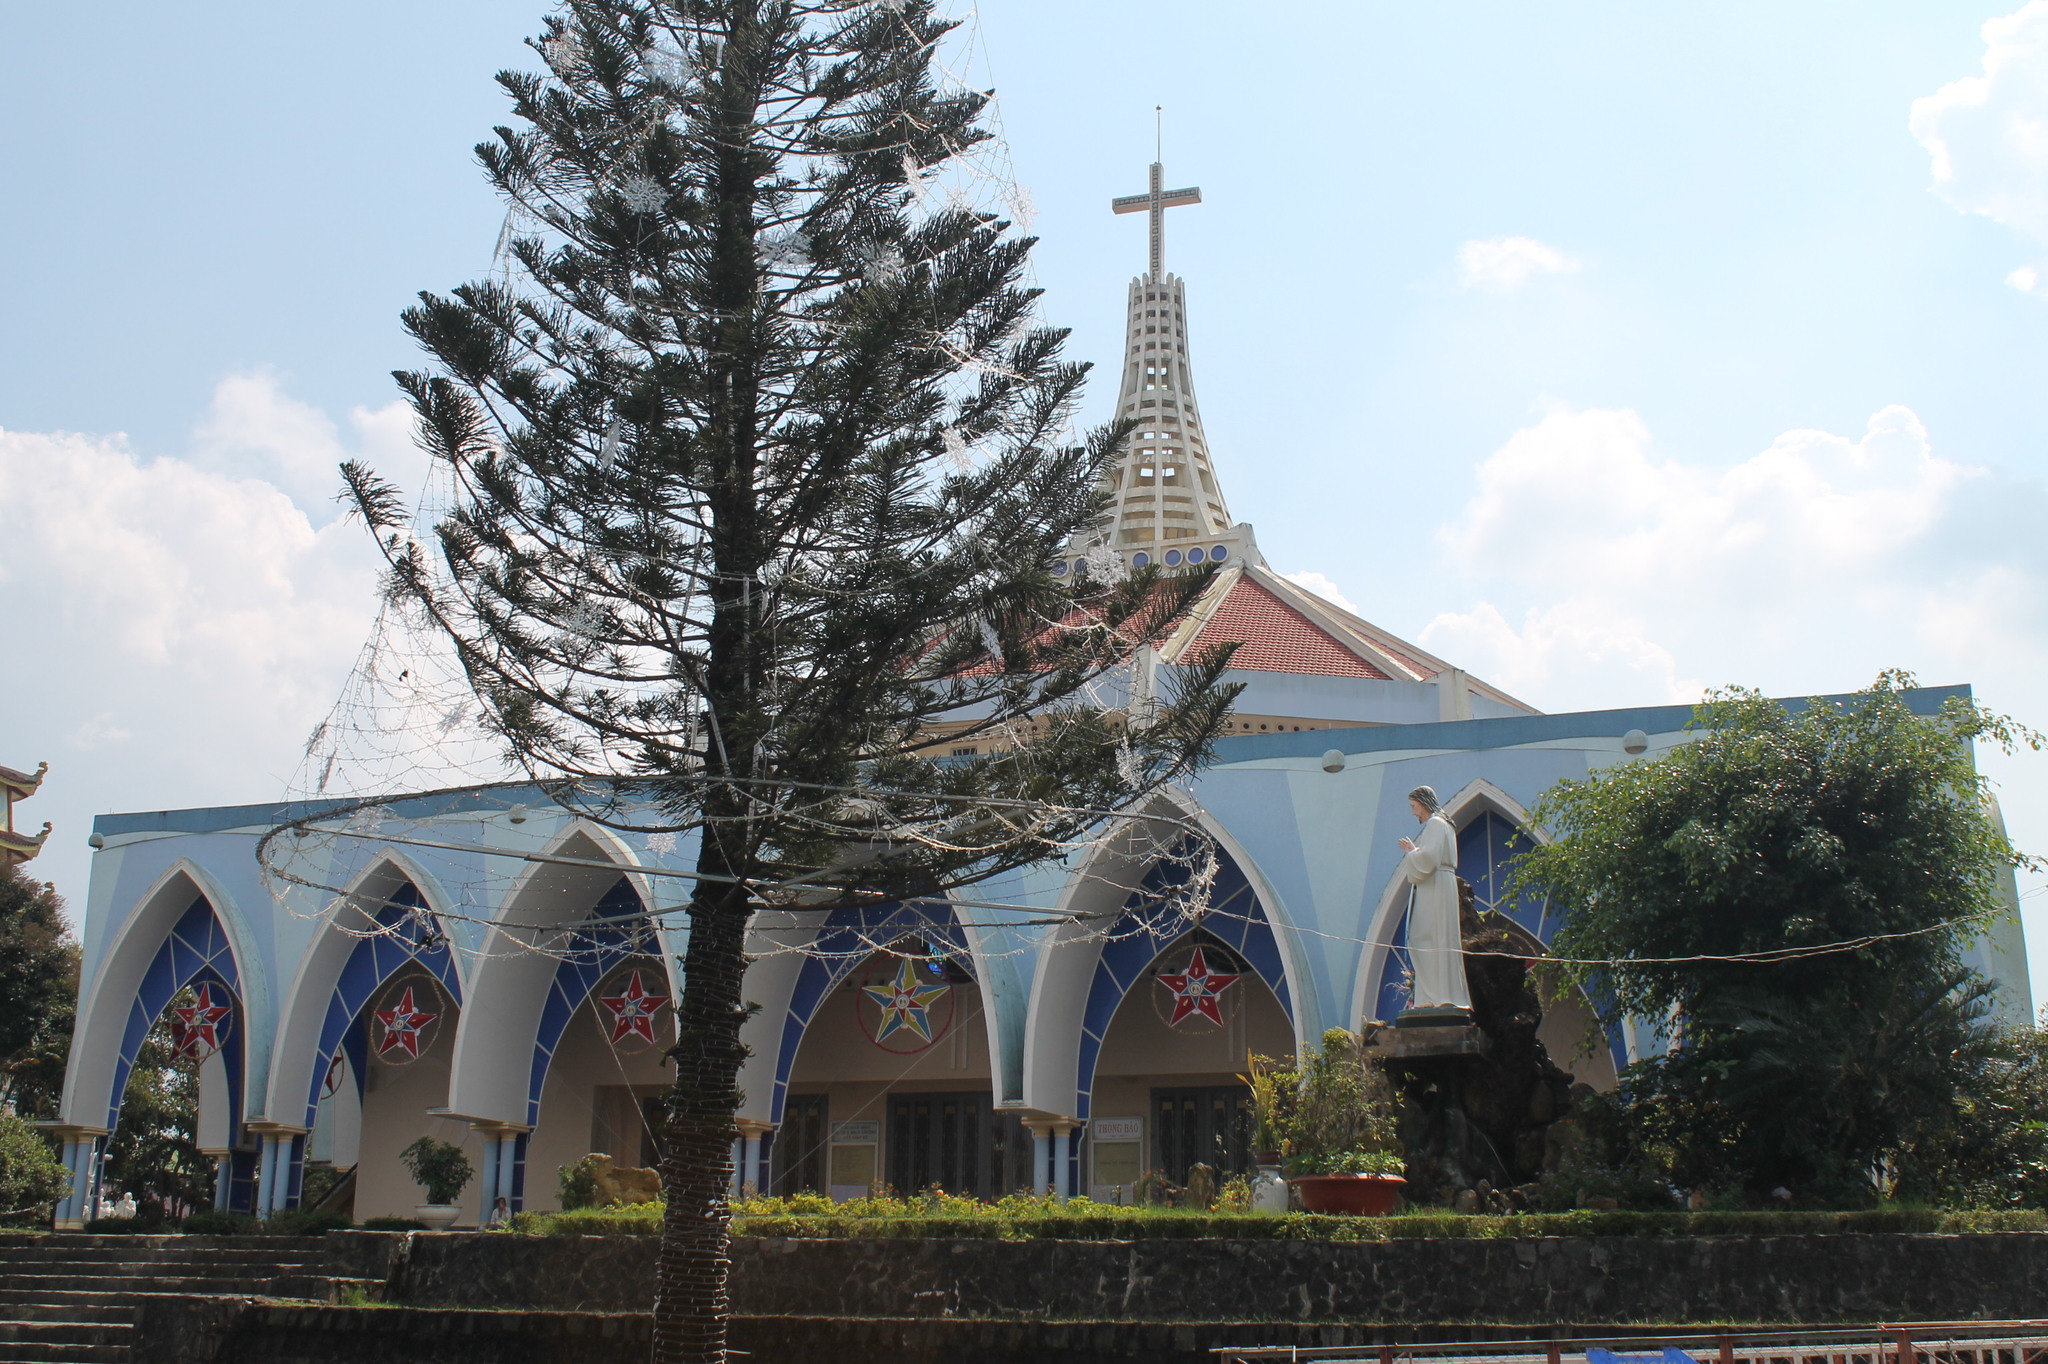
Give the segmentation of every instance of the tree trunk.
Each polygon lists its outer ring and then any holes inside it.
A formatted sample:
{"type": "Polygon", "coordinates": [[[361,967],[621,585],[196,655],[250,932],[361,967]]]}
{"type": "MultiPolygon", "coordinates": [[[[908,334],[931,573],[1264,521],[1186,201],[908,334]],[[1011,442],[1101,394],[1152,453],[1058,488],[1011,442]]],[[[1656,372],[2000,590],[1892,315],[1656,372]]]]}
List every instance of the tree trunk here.
{"type": "Polygon", "coordinates": [[[654,1364],[724,1364],[729,1273],[729,1192],[739,1096],[738,1073],[747,1053],[739,1037],[746,1014],[742,999],[747,892],[742,886],[701,892],[693,902],[674,1060],[677,1071],[669,1099],[660,1166],[666,1203],[654,1308],[654,1364]]]}

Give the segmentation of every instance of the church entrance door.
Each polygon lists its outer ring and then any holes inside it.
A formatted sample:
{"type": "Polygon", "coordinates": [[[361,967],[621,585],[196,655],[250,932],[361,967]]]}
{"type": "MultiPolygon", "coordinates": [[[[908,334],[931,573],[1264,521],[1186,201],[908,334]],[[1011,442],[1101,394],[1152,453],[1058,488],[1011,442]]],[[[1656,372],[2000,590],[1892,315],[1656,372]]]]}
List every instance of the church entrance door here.
{"type": "Polygon", "coordinates": [[[1249,1172],[1252,1123],[1249,1089],[1244,1086],[1210,1086],[1152,1090],[1155,1165],[1171,1182],[1185,1186],[1191,1165],[1208,1163],[1222,1177],[1249,1172]]]}
{"type": "Polygon", "coordinates": [[[982,1194],[988,1182],[988,1093],[891,1094],[888,1113],[888,1183],[902,1196],[933,1188],[976,1197],[982,1194]]]}

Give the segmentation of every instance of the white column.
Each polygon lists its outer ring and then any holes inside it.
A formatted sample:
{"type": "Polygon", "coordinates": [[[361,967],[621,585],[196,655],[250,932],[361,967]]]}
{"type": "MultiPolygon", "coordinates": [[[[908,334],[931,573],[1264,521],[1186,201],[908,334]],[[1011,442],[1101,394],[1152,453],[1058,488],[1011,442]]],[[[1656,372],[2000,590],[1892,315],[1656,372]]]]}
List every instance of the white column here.
{"type": "Polygon", "coordinates": [[[258,1216],[267,1219],[276,1211],[281,1200],[277,1189],[280,1158],[279,1141],[275,1135],[266,1134],[261,1137],[259,1164],[257,1208],[258,1216]]]}
{"type": "Polygon", "coordinates": [[[742,1192],[750,1187],[758,1194],[761,1185],[760,1174],[761,1139],[758,1133],[750,1131],[743,1139],[744,1147],[744,1155],[741,1180],[742,1192]]]}
{"type": "Polygon", "coordinates": [[[483,1137],[483,1153],[480,1190],[480,1213],[479,1226],[490,1226],[497,1199],[500,1193],[500,1155],[501,1137],[485,1133],[483,1137]]]}
{"type": "Polygon", "coordinates": [[[1032,1125],[1034,1185],[1033,1193],[1049,1192],[1052,1188],[1050,1163],[1051,1139],[1049,1129],[1041,1125],[1032,1125]]]}
{"type": "Polygon", "coordinates": [[[1056,1195],[1061,1202],[1065,1202],[1075,1191],[1073,1187],[1076,1163],[1071,1156],[1071,1135],[1077,1128],[1072,1124],[1054,1124],[1053,1129],[1052,1146],[1055,1165],[1053,1182],[1056,1195]]]}
{"type": "Polygon", "coordinates": [[[498,1157],[498,1186],[500,1195],[507,1199],[508,1207],[516,1211],[517,1207],[514,1201],[519,1144],[522,1134],[515,1132],[506,1134],[499,1144],[498,1157]]]}
{"type": "Polygon", "coordinates": [[[234,1165],[234,1153],[231,1149],[213,1153],[217,1166],[215,1185],[215,1209],[222,1211],[229,1210],[232,1197],[234,1165]]]}

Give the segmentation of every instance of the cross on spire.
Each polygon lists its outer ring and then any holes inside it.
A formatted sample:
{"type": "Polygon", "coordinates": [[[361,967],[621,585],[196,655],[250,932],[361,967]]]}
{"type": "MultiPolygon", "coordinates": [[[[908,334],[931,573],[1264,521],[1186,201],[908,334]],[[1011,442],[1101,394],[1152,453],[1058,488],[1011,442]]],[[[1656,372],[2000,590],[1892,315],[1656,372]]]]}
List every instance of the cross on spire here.
{"type": "Polygon", "coordinates": [[[1114,198],[1111,204],[1113,213],[1120,214],[1144,211],[1150,214],[1150,243],[1149,274],[1156,278],[1163,274],[1163,243],[1164,209],[1201,203],[1200,188],[1163,189],[1163,165],[1156,160],[1150,167],[1148,192],[1141,194],[1114,198]]]}

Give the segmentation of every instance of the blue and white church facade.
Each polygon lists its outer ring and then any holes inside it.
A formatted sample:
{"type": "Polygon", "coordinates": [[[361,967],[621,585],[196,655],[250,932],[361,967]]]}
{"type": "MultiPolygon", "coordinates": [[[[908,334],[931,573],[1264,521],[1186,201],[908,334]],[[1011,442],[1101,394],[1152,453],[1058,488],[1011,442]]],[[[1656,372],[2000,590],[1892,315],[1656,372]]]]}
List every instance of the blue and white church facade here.
{"type": "MultiPolygon", "coordinates": [[[[1120,410],[1141,428],[1115,478],[1118,503],[1093,556],[1219,566],[1210,588],[1169,638],[1132,660],[1132,688],[1167,686],[1181,659],[1218,641],[1239,645],[1230,679],[1246,685],[1213,764],[1094,846],[950,897],[826,914],[764,912],[755,925],[735,1183],[764,1191],[942,1188],[991,1196],[1024,1187],[1118,1199],[1154,1169],[1179,1183],[1193,1162],[1243,1167],[1247,1054],[1287,1055],[1326,1031],[1398,1014],[1407,992],[1401,838],[1416,830],[1405,793],[1431,785],[1458,833],[1458,872],[1539,956],[1569,908],[1509,895],[1503,879],[1538,798],[1558,781],[1657,756],[1688,740],[1686,705],[1545,715],[1267,569],[1248,525],[1228,522],[1187,365],[1185,290],[1160,264],[1162,210],[1199,193],[1166,190],[1155,166],[1151,194],[1118,203],[1153,213],[1153,268],[1131,285],[1120,410]],[[1190,830],[1217,852],[1201,915],[1173,908],[1190,830]]],[[[478,1173],[463,1195],[463,1221],[559,1205],[558,1171],[593,1151],[630,1166],[652,1164],[695,847],[689,839],[627,833],[574,816],[531,789],[495,787],[357,805],[258,805],[102,816],[95,824],[78,1015],[58,1132],[73,1179],[59,1225],[87,1216],[132,1067],[151,1032],[201,1061],[201,1147],[217,1161],[217,1205],[269,1214],[299,1205],[309,1168],[353,1171],[355,1216],[408,1215],[421,1200],[398,1155],[421,1135],[461,1144],[478,1173]],[[290,820],[307,821],[287,879],[264,874],[257,843],[290,820]]],[[[1554,1060],[1597,1089],[1663,1041],[1654,1025],[1599,1029],[1585,999],[1550,1004],[1541,1034],[1554,1060]]],[[[1976,944],[1970,964],[1997,983],[2008,1020],[2032,1017],[2017,916],[1976,944]]],[[[1962,688],[1927,688],[1909,699],[1929,714],[1962,688]]]]}

